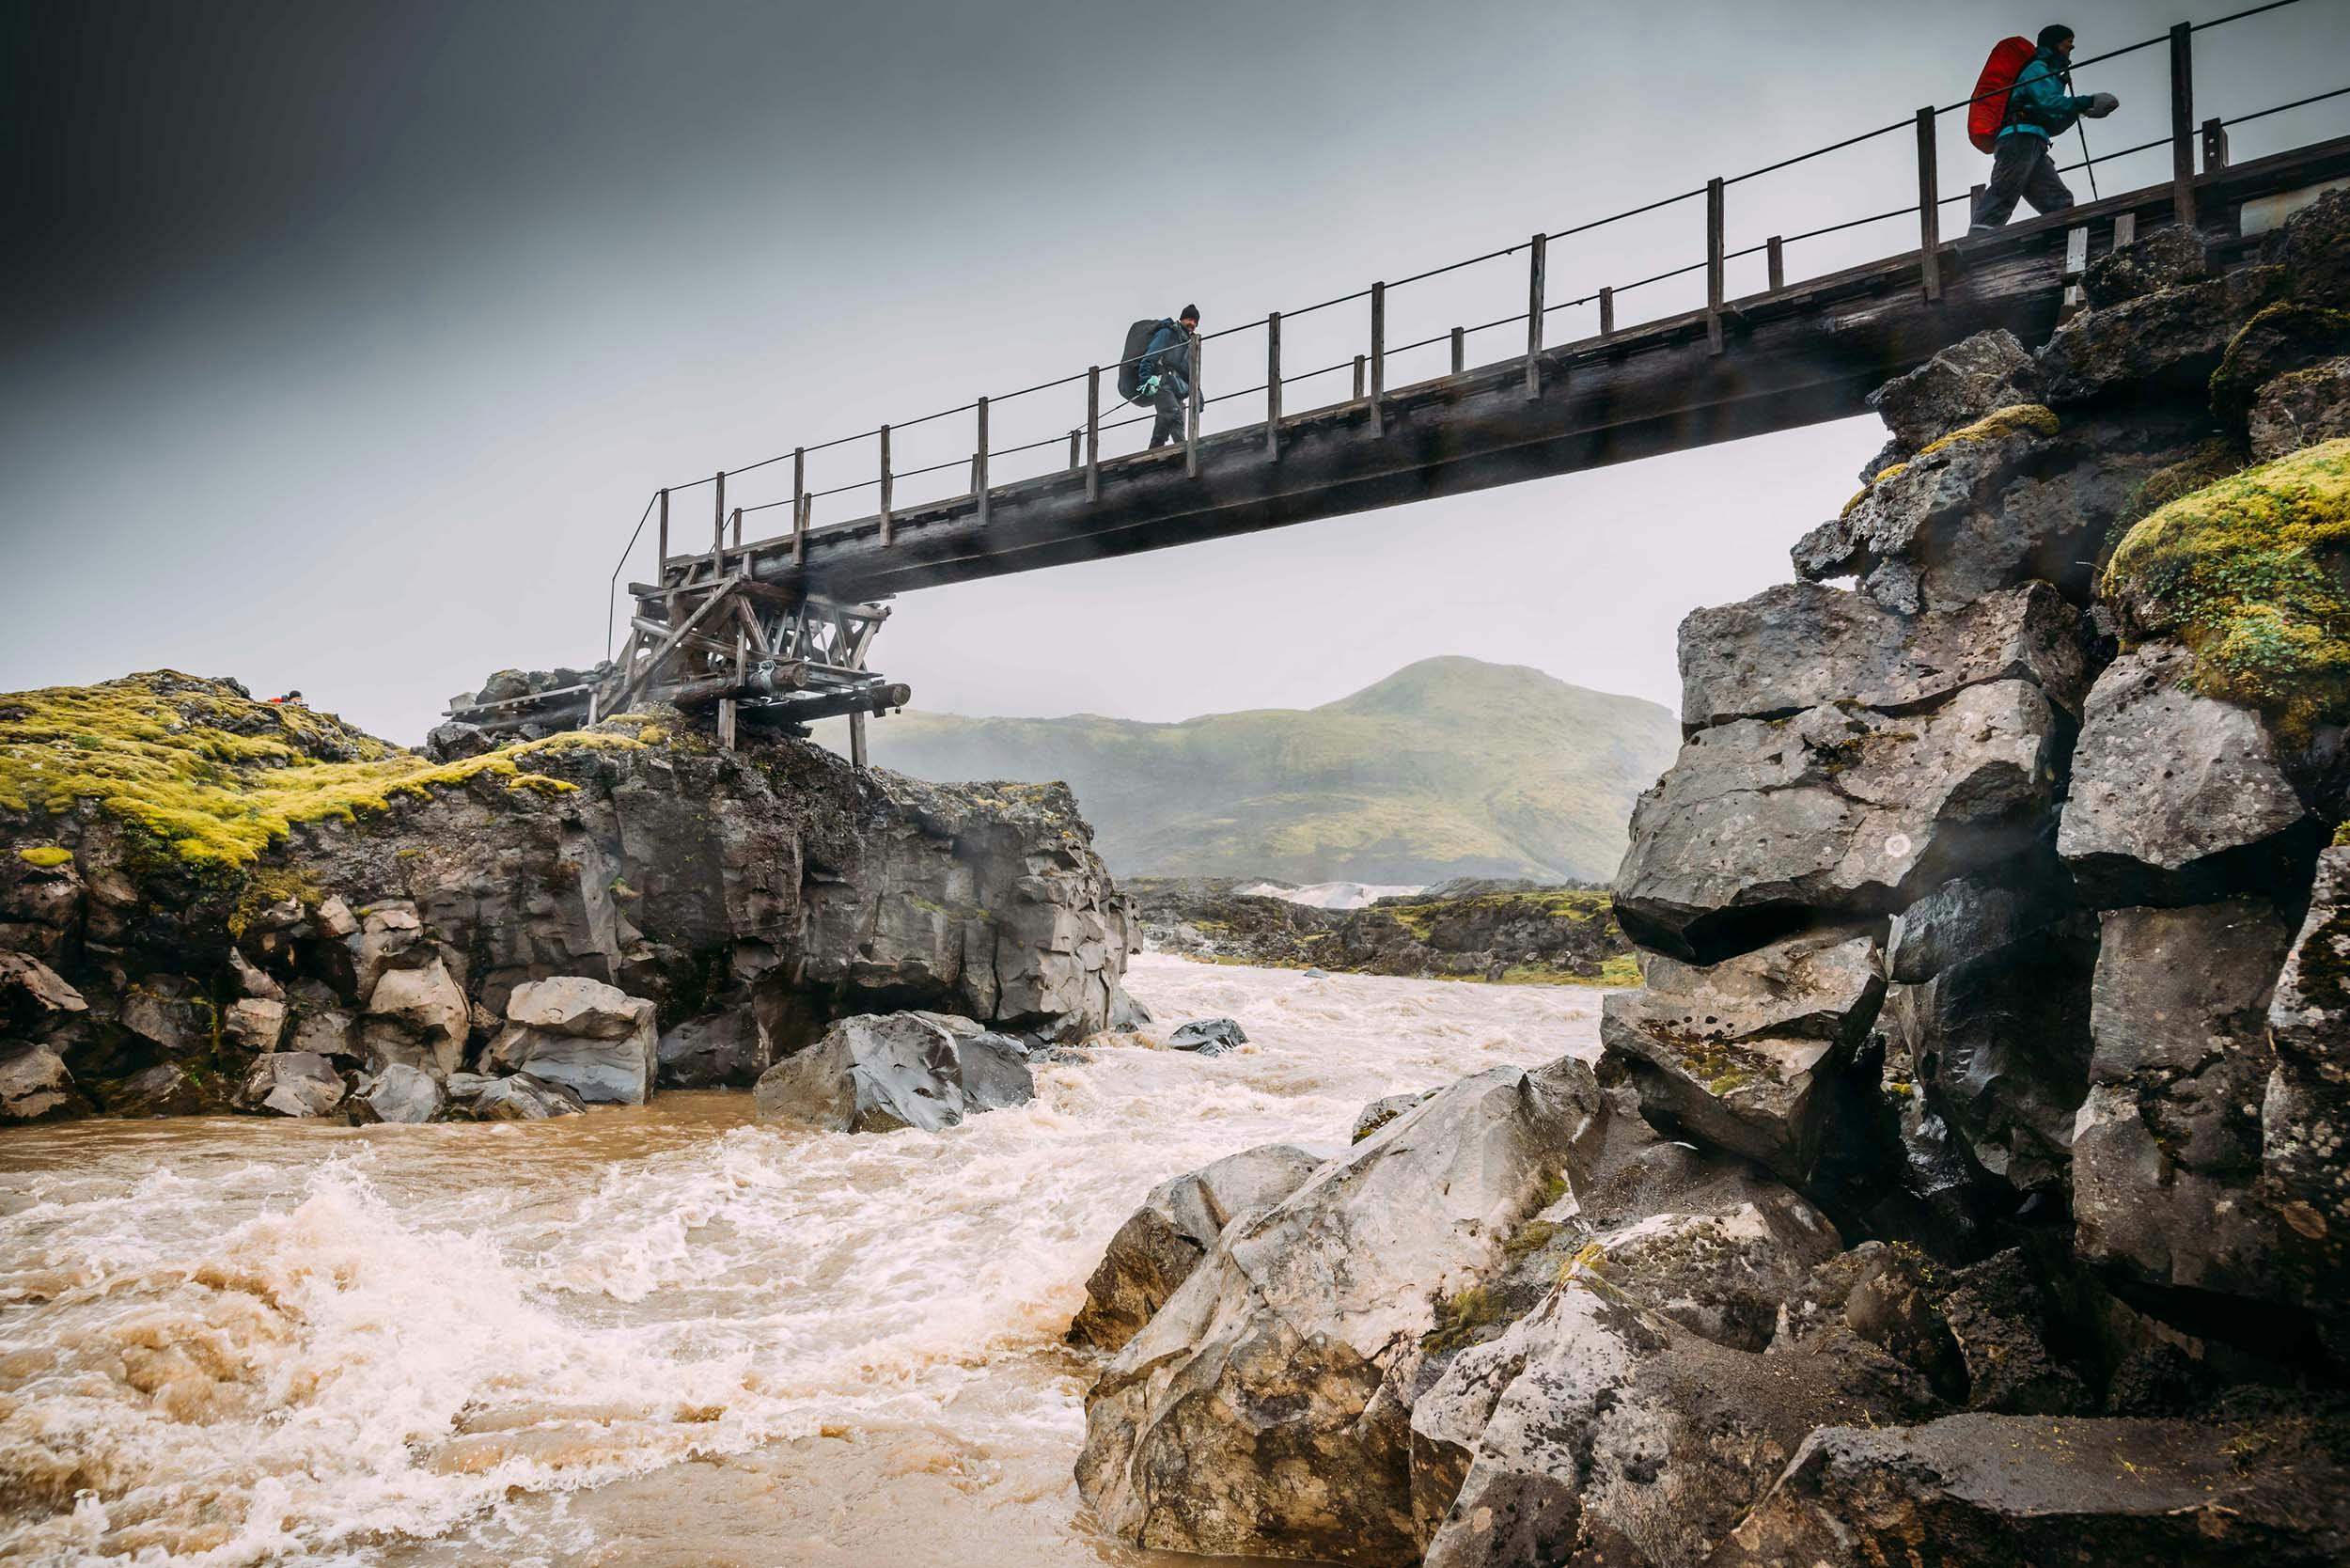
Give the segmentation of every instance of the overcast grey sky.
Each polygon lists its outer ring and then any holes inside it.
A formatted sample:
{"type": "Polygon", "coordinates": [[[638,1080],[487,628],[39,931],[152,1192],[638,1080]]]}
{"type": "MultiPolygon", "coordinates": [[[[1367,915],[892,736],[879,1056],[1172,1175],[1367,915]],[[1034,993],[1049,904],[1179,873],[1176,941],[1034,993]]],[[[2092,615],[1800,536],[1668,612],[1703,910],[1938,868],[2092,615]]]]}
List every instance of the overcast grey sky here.
{"type": "MultiPolygon", "coordinates": [[[[0,554],[11,588],[0,689],[87,681],[161,664],[287,688],[405,742],[494,666],[588,662],[604,650],[606,576],[652,488],[1114,359],[1124,323],[1197,300],[1212,331],[1675,192],[1964,96],[1991,42],[2048,18],[1957,4],[1426,0],[786,4],[0,2],[8,222],[0,238],[0,554]]],[[[1463,652],[1672,702],[1678,619],[1786,576],[1785,546],[1841,501],[1881,432],[1863,420],[1226,542],[904,596],[875,656],[925,706],[974,713],[1098,712],[1146,718],[1332,699],[1422,655],[1463,652]]],[[[2346,0],[2308,1],[2199,38],[2199,114],[2235,114],[2343,84],[2346,0]]],[[[1891,208],[1915,196],[1904,135],[1733,188],[1731,244],[1891,208]]],[[[1691,204],[1551,248],[1554,300],[1697,259],[1702,212],[1691,204]]],[[[1392,296],[1391,341],[1523,308],[1521,259],[1392,296]]],[[[2225,0],[2065,3],[2085,55],[2230,8],[2225,0]]],[[[2083,75],[2124,101],[2093,137],[2115,148],[2168,130],[2158,48],[2083,75]]],[[[2341,102],[2242,128],[2238,158],[2350,129],[2341,102]]],[[[1791,273],[1823,270],[1902,247],[1899,222],[1791,248],[1791,273]]],[[[998,409],[995,445],[1043,437],[1082,418],[1082,394],[998,409]]],[[[1292,366],[1361,348],[1355,311],[1329,311],[1286,335],[1292,366]]],[[[969,451],[961,420],[901,440],[901,469],[969,451]]],[[[1209,393],[1254,383],[1261,338],[1206,368],[1209,393]]],[[[1945,126],[1945,188],[1962,190],[1985,163],[1945,126]]],[[[870,444],[816,464],[819,487],[869,477],[870,444]]],[[[2159,152],[2100,173],[2107,190],[2166,177],[2159,152]]],[[[1664,286],[1623,300],[1626,320],[1690,303],[1664,286]]],[[[789,489],[782,464],[737,486],[738,501],[789,489]]],[[[679,498],[680,531],[706,527],[707,489],[679,498]]],[[[870,509],[844,496],[818,523],[870,509]]]]}

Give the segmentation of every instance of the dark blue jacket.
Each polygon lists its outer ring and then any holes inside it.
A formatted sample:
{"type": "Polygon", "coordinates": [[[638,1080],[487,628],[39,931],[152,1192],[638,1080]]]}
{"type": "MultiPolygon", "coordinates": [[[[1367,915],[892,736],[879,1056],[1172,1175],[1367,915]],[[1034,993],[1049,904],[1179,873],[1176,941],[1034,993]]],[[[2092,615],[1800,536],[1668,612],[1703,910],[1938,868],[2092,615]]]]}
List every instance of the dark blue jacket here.
{"type": "Polygon", "coordinates": [[[1192,350],[1193,337],[1175,319],[1164,319],[1151,337],[1139,368],[1141,379],[1146,382],[1153,374],[1163,376],[1180,397],[1189,397],[1196,365],[1192,350]]]}
{"type": "Polygon", "coordinates": [[[2070,129],[2090,102],[2089,97],[2069,95],[2063,89],[2063,59],[2044,48],[2019,73],[2009,102],[2007,124],[2001,130],[2000,136],[2021,133],[2051,138],[2070,129]]]}

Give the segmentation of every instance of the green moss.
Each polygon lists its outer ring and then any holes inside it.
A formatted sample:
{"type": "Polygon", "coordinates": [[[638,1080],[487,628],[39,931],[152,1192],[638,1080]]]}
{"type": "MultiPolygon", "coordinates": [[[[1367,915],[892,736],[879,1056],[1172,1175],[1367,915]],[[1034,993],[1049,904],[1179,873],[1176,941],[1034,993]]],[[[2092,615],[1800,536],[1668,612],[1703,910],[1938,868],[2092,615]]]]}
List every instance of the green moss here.
{"type": "Polygon", "coordinates": [[[1597,981],[1600,985],[1633,987],[1640,985],[1643,980],[1637,957],[1629,952],[1611,956],[1602,964],[1597,981]]]}
{"type": "Polygon", "coordinates": [[[2117,548],[2105,576],[2105,592],[2128,601],[2140,630],[2150,635],[2175,635],[2194,652],[2197,686],[2208,694],[2257,705],[2274,716],[2288,738],[2304,737],[2313,725],[2350,716],[2350,438],[2317,445],[2201,489],[2160,509],[2136,525],[2117,548]]]}
{"type": "Polygon", "coordinates": [[[1537,1220],[1529,1223],[1506,1241],[1503,1247],[1504,1256],[1514,1259],[1545,1247],[1564,1228],[1551,1221],[1537,1220]]]}
{"type": "Polygon", "coordinates": [[[20,860],[38,869],[50,870],[70,863],[73,857],[70,851],[55,846],[33,846],[20,849],[17,853],[20,860]]]}
{"type": "Polygon", "coordinates": [[[2303,302],[2286,301],[2270,304],[2252,316],[2232,337],[2208,382],[2212,408],[2222,419],[2241,423],[2261,386],[2275,376],[2293,368],[2287,361],[2325,359],[2342,352],[2350,341],[2350,313],[2303,302]]]}
{"type": "Polygon", "coordinates": [[[1999,440],[2023,432],[2047,437],[2056,435],[2061,423],[2053,411],[2042,404],[2023,404],[1998,410],[1983,418],[1926,445],[1909,461],[1913,463],[1958,444],[1999,440]]]}
{"type": "Polygon", "coordinates": [[[1485,1286],[1471,1286],[1438,1304],[1435,1327],[1421,1340],[1423,1348],[1433,1354],[1464,1348],[1476,1341],[1480,1331],[1500,1320],[1504,1305],[1498,1294],[1485,1286]]]}
{"type": "Polygon", "coordinates": [[[198,872],[235,870],[286,839],[295,825],[386,810],[398,799],[429,799],[434,791],[488,778],[515,791],[559,796],[576,786],[524,769],[526,759],[566,748],[635,748],[641,744],[631,737],[597,732],[560,735],[437,766],[309,709],[255,702],[220,684],[163,670],[88,687],[49,689],[0,697],[0,810],[62,813],[88,801],[145,837],[162,856],[198,872]]]}
{"type": "Polygon", "coordinates": [[[2249,458],[2239,443],[2226,436],[2212,436],[2193,449],[2187,457],[2155,471],[2138,485],[2108,530],[2098,554],[2097,564],[2102,569],[2138,522],[2172,502],[2244,470],[2249,458]]]}
{"type": "Polygon", "coordinates": [[[2346,822],[2336,830],[2331,839],[2331,847],[2340,848],[2350,847],[2350,822],[2346,822]]]}

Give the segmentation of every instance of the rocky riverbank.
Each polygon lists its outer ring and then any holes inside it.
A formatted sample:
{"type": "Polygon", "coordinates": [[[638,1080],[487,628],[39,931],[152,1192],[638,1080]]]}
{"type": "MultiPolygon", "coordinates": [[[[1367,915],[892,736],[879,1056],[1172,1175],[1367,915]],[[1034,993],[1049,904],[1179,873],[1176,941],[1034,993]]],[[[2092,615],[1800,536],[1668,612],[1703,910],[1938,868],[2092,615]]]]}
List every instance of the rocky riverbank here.
{"type": "Polygon", "coordinates": [[[1958,345],[1875,396],[1893,438],[1844,510],[1794,546],[1797,581],[1684,622],[1682,754],[1636,811],[1614,908],[1640,949],[1644,986],[1606,998],[1601,1060],[1500,1069],[1370,1108],[1351,1151],[1322,1162],[1275,1148],[1162,1187],[1104,1259],[1078,1336],[1114,1349],[1090,1394],[1079,1483],[1104,1527],[1146,1547],[1386,1565],[1834,1568],[2055,1561],[2334,1564],[2350,1559],[2349,993],[2350,803],[2350,193],[2332,194],[2263,243],[2211,256],[2188,235],[2156,233],[2091,270],[2085,309],[2035,350],[1995,333],[1958,345]]]}
{"type": "Polygon", "coordinates": [[[1237,879],[1140,878],[1124,883],[1143,940],[1154,949],[1209,961],[1342,972],[1524,983],[1637,984],[1631,944],[1615,920],[1609,896],[1603,890],[1480,880],[1446,884],[1417,894],[1390,895],[1356,910],[1316,908],[1276,897],[1241,891],[1255,885],[1237,879]]]}
{"type": "Polygon", "coordinates": [[[321,712],[254,701],[236,683],[157,671],[99,685],[0,696],[0,1119],[250,1110],[394,1119],[551,1115],[588,1100],[639,1102],[656,1086],[744,1085],[847,1015],[927,1008],[1019,1037],[1073,1039],[1104,1027],[1120,1011],[1129,919],[1066,790],[1054,786],[935,786],[857,769],[808,742],[753,734],[728,753],[679,713],[656,712],[436,762],[360,733],[321,712]]]}

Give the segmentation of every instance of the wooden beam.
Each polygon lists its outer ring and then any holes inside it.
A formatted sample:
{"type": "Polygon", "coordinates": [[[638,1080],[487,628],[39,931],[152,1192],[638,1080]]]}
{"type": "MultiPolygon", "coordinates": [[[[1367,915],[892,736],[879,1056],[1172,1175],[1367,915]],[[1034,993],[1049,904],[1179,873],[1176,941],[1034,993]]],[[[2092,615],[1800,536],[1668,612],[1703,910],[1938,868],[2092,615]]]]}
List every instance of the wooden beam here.
{"type": "Polygon", "coordinates": [[[894,541],[893,496],[893,483],[890,426],[884,424],[879,431],[879,476],[878,514],[882,542],[885,547],[894,541]]]}
{"type": "Polygon", "coordinates": [[[989,415],[989,398],[982,396],[977,400],[977,448],[974,455],[972,487],[977,499],[978,520],[984,525],[989,517],[988,482],[989,415]]]}
{"type": "Polygon", "coordinates": [[[669,508],[670,493],[668,487],[663,487],[658,494],[658,560],[661,567],[665,569],[669,557],[669,508]]]}
{"type": "Polygon", "coordinates": [[[1088,383],[1088,400],[1086,461],[1086,497],[1089,502],[1097,502],[1100,496],[1100,400],[1102,368],[1098,365],[1089,368],[1088,383]]]}
{"type": "Polygon", "coordinates": [[[713,482],[713,555],[723,559],[725,523],[726,519],[725,492],[726,473],[722,470],[716,473],[713,482]]]}
{"type": "Polygon", "coordinates": [[[2217,117],[2204,120],[2201,130],[2203,170],[2207,174],[2223,170],[2228,166],[2229,157],[2228,138],[2224,121],[2217,117]]]}
{"type": "Polygon", "coordinates": [[[1190,370],[1185,426],[1185,471],[1188,478],[1197,478],[1199,472],[1199,437],[1204,405],[1201,382],[1202,361],[1202,346],[1195,330],[1188,347],[1190,370]]]}
{"type": "Polygon", "coordinates": [[[1450,330],[1450,374],[1457,375],[1464,373],[1465,367],[1465,329],[1457,325],[1450,330]]]}
{"type": "Polygon", "coordinates": [[[1528,400],[1540,398],[1542,386],[1540,356],[1543,338],[1543,324],[1546,303],[1546,235],[1539,232],[1530,237],[1527,351],[1525,371],[1525,394],[1528,400]]]}
{"type": "Polygon", "coordinates": [[[1938,218],[1938,178],[1936,170],[1936,114],[1931,104],[1917,111],[1916,121],[1919,198],[1919,255],[1923,298],[1930,304],[1938,303],[1941,297],[1938,218]]]}
{"type": "Polygon", "coordinates": [[[2113,222],[2111,248],[2117,251],[2132,245],[2136,241],[2136,214],[2124,212],[2116,216],[2113,222]]]}
{"type": "Polygon", "coordinates": [[[1371,318],[1370,390],[1371,431],[1375,436],[1385,435],[1382,410],[1385,389],[1385,334],[1386,328],[1385,282],[1374,282],[1371,291],[1371,318]]]}
{"type": "Polygon", "coordinates": [[[851,759],[854,767],[862,771],[870,768],[867,731],[867,712],[860,708],[848,713],[851,759]]]}
{"type": "Polygon", "coordinates": [[[2172,196],[2174,219],[2181,230],[2191,234],[2197,227],[2195,179],[2196,128],[2193,113],[2192,58],[2192,24],[2183,22],[2172,25],[2170,36],[2172,165],[2172,196]]]}
{"type": "Polygon", "coordinates": [[[1603,340],[1613,337],[1616,329],[1614,300],[1614,288],[1604,285],[1598,291],[1599,335],[1603,340]]]}
{"type": "Polygon", "coordinates": [[[1783,237],[1773,235],[1766,242],[1767,289],[1774,293],[1781,291],[1785,286],[1783,252],[1783,237]]]}
{"type": "Polygon", "coordinates": [[[1708,180],[1706,188],[1706,258],[1707,301],[1705,315],[1706,335],[1710,352],[1716,354],[1724,353],[1725,343],[1721,314],[1725,296],[1725,181],[1717,177],[1708,180]]]}
{"type": "Polygon", "coordinates": [[[1265,458],[1268,463],[1278,463],[1280,455],[1280,429],[1282,400],[1281,319],[1279,312],[1273,312],[1267,318],[1267,408],[1265,458]]]}
{"type": "Polygon", "coordinates": [[[1360,404],[1366,394],[1366,356],[1358,354],[1354,357],[1353,367],[1354,370],[1351,401],[1360,404]]]}

